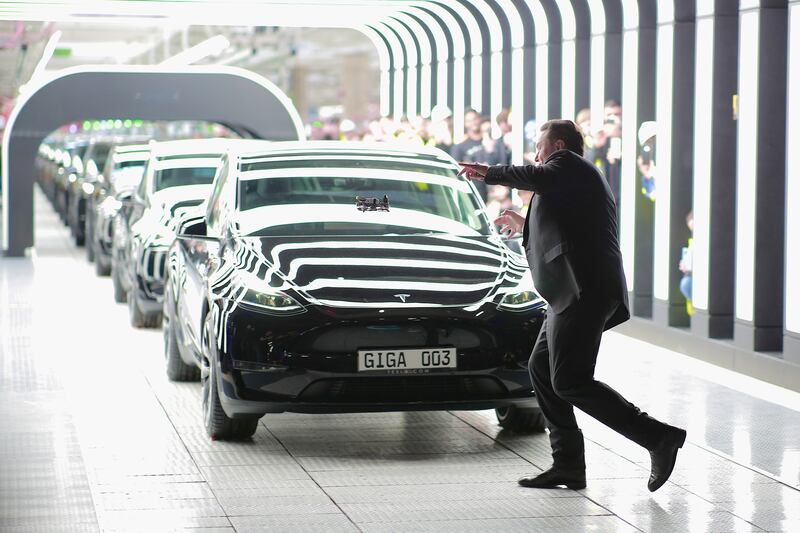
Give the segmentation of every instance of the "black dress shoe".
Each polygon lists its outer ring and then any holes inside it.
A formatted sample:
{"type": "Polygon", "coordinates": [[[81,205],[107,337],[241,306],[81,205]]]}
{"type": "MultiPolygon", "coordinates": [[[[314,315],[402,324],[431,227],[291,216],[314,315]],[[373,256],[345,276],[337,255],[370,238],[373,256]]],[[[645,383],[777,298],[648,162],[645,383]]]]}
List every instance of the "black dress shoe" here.
{"type": "Polygon", "coordinates": [[[551,468],[534,477],[525,477],[518,480],[519,485],[529,488],[536,488],[551,489],[564,487],[575,490],[584,489],[586,486],[585,470],[579,469],[568,469],[552,467],[551,468]]]}
{"type": "Polygon", "coordinates": [[[647,485],[649,490],[653,492],[659,488],[666,482],[673,471],[677,456],[678,451],[684,444],[686,437],[686,431],[682,429],[670,426],[667,426],[667,430],[665,435],[655,449],[649,450],[651,458],[651,474],[647,485]]]}

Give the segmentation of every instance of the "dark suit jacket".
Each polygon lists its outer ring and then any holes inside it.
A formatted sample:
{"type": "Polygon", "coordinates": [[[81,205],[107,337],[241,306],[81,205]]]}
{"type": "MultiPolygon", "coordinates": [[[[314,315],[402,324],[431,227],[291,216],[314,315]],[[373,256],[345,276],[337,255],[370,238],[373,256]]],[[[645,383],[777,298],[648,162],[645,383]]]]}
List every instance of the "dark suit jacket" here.
{"type": "Polygon", "coordinates": [[[582,157],[568,150],[555,151],[541,166],[491,166],[485,178],[486,184],[500,184],[519,189],[534,191],[524,230],[523,242],[537,291],[548,301],[553,312],[560,313],[583,297],[607,302],[610,309],[616,309],[607,321],[606,330],[629,319],[627,289],[618,242],[616,204],[607,182],[596,168],[582,157]]]}

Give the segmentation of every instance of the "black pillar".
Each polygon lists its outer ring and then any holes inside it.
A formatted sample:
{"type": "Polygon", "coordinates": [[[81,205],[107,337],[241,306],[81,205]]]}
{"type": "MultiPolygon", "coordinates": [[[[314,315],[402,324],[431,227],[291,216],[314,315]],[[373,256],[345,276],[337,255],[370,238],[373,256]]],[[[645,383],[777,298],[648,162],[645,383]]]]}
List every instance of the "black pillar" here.
{"type": "MultiPolygon", "coordinates": [[[[671,150],[667,154],[662,148],[665,142],[657,137],[656,204],[669,196],[669,237],[667,243],[660,243],[665,236],[659,235],[654,236],[662,246],[667,246],[665,257],[666,265],[654,265],[655,270],[666,269],[667,274],[664,278],[666,299],[658,297],[660,287],[656,287],[653,305],[653,319],[663,325],[686,327],[690,325],[685,299],[680,291],[680,282],[682,275],[678,268],[683,247],[687,246],[689,234],[685,218],[692,208],[693,121],[694,117],[694,78],[695,36],[694,1],[675,1],[675,18],[671,23],[673,32],[672,48],[673,64],[667,67],[672,69],[671,86],[672,98],[668,110],[671,120],[671,150]],[[657,163],[669,159],[670,174],[668,188],[659,185],[659,173],[664,166],[657,163]]],[[[659,31],[663,31],[663,24],[659,22],[659,31]]],[[[664,89],[656,87],[657,99],[659,91],[664,89]]]]}
{"type": "MultiPolygon", "coordinates": [[[[711,68],[711,127],[709,132],[696,131],[696,135],[710,135],[710,175],[702,177],[695,175],[695,180],[708,179],[708,243],[707,304],[705,308],[695,307],[691,322],[691,330],[702,337],[719,338],[731,338],[733,334],[735,255],[736,171],[736,123],[733,116],[732,99],[737,90],[737,71],[730,66],[738,63],[738,5],[726,0],[716,0],[714,14],[702,17],[713,25],[713,56],[711,65],[698,65],[698,68],[711,68]]],[[[702,31],[707,23],[698,18],[698,32],[702,31]]],[[[701,199],[695,197],[695,205],[701,199]]]]}
{"type": "MultiPolygon", "coordinates": [[[[744,257],[737,252],[737,268],[746,261],[752,261],[752,295],[746,294],[747,288],[738,278],[734,342],[744,348],[761,351],[778,351],[782,349],[784,296],[785,155],[787,38],[787,0],[762,0],[760,6],[741,10],[739,18],[742,54],[745,46],[756,51],[757,72],[739,72],[740,87],[745,76],[754,76],[757,89],[755,131],[745,131],[740,122],[738,137],[743,150],[751,150],[755,160],[755,176],[743,164],[743,153],[738,154],[739,163],[738,173],[739,185],[737,193],[742,195],[747,180],[755,179],[755,199],[739,198],[740,202],[753,201],[755,210],[751,230],[754,234],[754,247],[752,257],[744,257]],[[745,36],[751,34],[746,26],[756,14],[758,18],[757,42],[744,42],[745,36]],[[752,309],[744,308],[752,299],[752,309]]],[[[740,90],[739,106],[744,114],[744,106],[751,105],[740,90]]],[[[743,230],[739,219],[737,233],[743,230]]]]}

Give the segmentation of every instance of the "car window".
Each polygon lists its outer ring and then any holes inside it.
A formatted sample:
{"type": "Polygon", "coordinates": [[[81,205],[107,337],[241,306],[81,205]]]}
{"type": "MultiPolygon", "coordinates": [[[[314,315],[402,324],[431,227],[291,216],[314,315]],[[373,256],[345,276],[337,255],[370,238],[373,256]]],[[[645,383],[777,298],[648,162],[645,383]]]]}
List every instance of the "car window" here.
{"type": "Polygon", "coordinates": [[[462,234],[489,234],[491,230],[474,189],[466,180],[458,177],[453,169],[431,168],[431,172],[414,167],[406,169],[338,168],[329,170],[301,168],[287,170],[253,171],[244,174],[239,184],[239,222],[244,234],[257,235],[361,234],[409,234],[439,232],[462,234]],[[389,212],[359,211],[356,207],[355,196],[383,199],[384,195],[389,198],[389,212]]]}
{"type": "Polygon", "coordinates": [[[216,171],[216,167],[183,167],[179,168],[165,168],[158,170],[154,173],[154,178],[155,190],[159,191],[167,188],[179,186],[202,185],[208,185],[212,183],[216,171]]]}

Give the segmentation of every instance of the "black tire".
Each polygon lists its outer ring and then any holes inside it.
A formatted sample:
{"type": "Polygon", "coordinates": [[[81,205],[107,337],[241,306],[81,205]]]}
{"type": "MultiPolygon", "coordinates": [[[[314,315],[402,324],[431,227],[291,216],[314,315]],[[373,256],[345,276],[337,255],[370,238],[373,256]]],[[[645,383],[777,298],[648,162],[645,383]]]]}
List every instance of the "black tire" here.
{"type": "Polygon", "coordinates": [[[204,425],[207,433],[212,440],[247,440],[256,432],[260,417],[255,415],[241,418],[230,418],[224,411],[220,402],[214,366],[208,359],[213,359],[215,350],[210,347],[210,314],[204,322],[203,342],[204,354],[207,359],[201,372],[202,392],[202,404],[204,425]]]}
{"type": "Polygon", "coordinates": [[[119,273],[118,269],[112,266],[111,271],[111,275],[114,293],[114,298],[115,302],[120,303],[127,303],[127,293],[122,286],[121,282],[119,278],[119,273]]]}
{"type": "Polygon", "coordinates": [[[503,428],[518,433],[543,433],[546,429],[546,421],[543,414],[539,408],[521,408],[513,405],[507,407],[495,409],[496,414],[499,425],[503,428]]]}
{"type": "Polygon", "coordinates": [[[187,382],[200,380],[200,369],[195,365],[187,365],[183,360],[180,353],[174,328],[173,311],[171,297],[165,304],[165,310],[163,314],[163,324],[164,342],[166,366],[166,371],[168,378],[172,381],[187,382]]]}
{"type": "Polygon", "coordinates": [[[162,312],[150,313],[144,313],[139,306],[135,293],[132,291],[128,293],[127,298],[131,325],[136,328],[156,328],[161,325],[162,319],[162,312]]]}
{"type": "Polygon", "coordinates": [[[87,261],[91,263],[95,261],[95,244],[94,239],[88,237],[88,230],[87,233],[87,240],[86,247],[87,257],[87,261]]]}
{"type": "Polygon", "coordinates": [[[111,268],[109,264],[105,264],[100,258],[99,254],[95,253],[95,271],[96,275],[101,277],[105,277],[109,276],[111,272],[111,268]]]}

